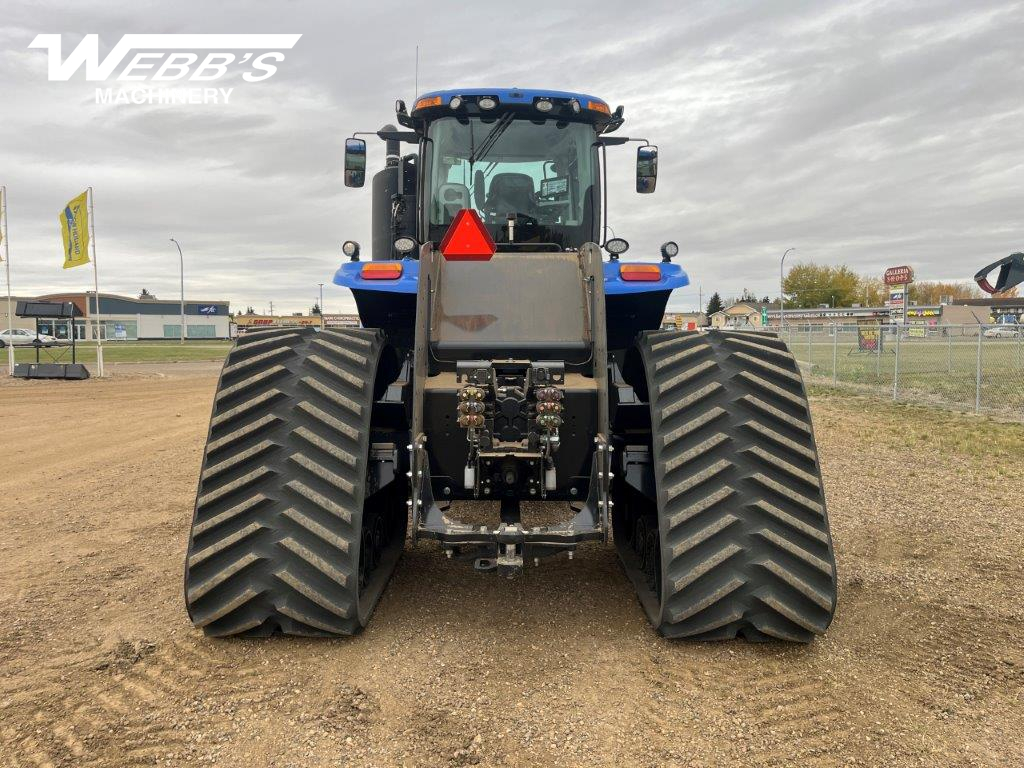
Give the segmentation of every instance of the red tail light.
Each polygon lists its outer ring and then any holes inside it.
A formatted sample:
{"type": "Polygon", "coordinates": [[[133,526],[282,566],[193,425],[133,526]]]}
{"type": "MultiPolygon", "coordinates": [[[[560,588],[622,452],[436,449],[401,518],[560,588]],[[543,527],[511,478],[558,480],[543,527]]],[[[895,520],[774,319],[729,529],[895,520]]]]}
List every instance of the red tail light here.
{"type": "Polygon", "coordinates": [[[653,282],[661,280],[661,270],[659,266],[655,265],[620,265],[620,276],[623,281],[653,282]]]}
{"type": "Polygon", "coordinates": [[[400,262],[369,262],[362,265],[360,275],[362,279],[371,280],[388,280],[397,279],[402,276],[403,266],[400,262]]]}

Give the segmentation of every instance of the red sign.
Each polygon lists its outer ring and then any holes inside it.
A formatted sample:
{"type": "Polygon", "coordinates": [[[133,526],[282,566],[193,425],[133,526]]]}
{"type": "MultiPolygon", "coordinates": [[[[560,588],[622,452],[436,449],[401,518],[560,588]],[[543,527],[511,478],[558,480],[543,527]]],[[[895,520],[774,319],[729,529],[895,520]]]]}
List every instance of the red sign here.
{"type": "Polygon", "coordinates": [[[914,278],[914,273],[912,267],[908,266],[889,267],[884,274],[884,280],[885,284],[890,286],[895,285],[903,285],[913,282],[914,278]]]}
{"type": "Polygon", "coordinates": [[[471,209],[460,209],[441,242],[440,249],[445,259],[451,261],[489,261],[495,252],[494,241],[475,211],[471,209]]]}

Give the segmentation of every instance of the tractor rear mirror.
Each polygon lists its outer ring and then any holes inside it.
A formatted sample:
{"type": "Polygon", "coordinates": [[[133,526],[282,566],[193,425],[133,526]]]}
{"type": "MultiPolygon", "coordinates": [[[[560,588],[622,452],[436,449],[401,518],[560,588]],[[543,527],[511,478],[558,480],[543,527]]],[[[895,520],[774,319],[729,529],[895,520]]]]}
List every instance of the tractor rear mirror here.
{"type": "Polygon", "coordinates": [[[641,193],[653,193],[656,187],[658,147],[651,145],[639,147],[637,151],[636,176],[636,192],[641,193]]]}
{"type": "Polygon", "coordinates": [[[366,156],[366,141],[361,139],[350,138],[345,141],[344,169],[345,173],[345,185],[349,187],[362,187],[365,182],[366,156]]]}

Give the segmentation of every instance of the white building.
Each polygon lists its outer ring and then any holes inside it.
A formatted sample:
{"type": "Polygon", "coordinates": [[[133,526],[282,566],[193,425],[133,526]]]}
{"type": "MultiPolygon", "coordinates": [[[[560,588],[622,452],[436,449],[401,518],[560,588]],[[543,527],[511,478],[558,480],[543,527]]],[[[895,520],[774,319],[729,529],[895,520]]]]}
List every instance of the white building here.
{"type": "MultiPolygon", "coordinates": [[[[178,339],[181,332],[181,305],[179,300],[140,299],[104,293],[100,294],[99,311],[97,315],[95,292],[46,295],[37,298],[44,301],[74,302],[84,314],[75,320],[75,335],[78,340],[91,340],[93,336],[93,319],[99,319],[100,332],[105,340],[178,339]]],[[[190,339],[226,339],[230,337],[229,302],[221,300],[204,301],[186,298],[185,305],[186,337],[190,339]]],[[[0,326],[35,329],[35,321],[15,317],[12,324],[6,314],[6,299],[0,302],[0,326]]],[[[64,339],[68,334],[66,320],[55,323],[40,320],[40,331],[64,339]]]]}

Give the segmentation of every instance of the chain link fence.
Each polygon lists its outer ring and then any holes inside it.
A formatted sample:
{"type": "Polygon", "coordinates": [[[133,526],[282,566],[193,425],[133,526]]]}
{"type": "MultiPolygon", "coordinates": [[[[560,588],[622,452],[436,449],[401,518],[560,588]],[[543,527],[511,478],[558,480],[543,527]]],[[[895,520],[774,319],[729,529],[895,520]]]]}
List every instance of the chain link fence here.
{"type": "Polygon", "coordinates": [[[829,324],[787,324],[780,333],[801,365],[806,379],[811,382],[862,388],[905,402],[940,405],[1016,419],[1024,421],[1024,336],[1016,326],[967,325],[959,326],[941,326],[829,324]]]}

